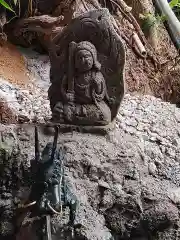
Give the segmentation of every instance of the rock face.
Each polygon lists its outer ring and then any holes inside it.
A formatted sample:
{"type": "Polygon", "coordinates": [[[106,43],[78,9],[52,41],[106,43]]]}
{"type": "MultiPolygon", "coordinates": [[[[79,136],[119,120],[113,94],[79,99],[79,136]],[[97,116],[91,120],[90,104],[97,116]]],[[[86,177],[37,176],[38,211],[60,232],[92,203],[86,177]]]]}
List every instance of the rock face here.
{"type": "MultiPolygon", "coordinates": [[[[116,129],[105,136],[101,136],[89,134],[75,133],[76,132],[60,134],[58,141],[60,145],[65,147],[67,160],[65,164],[66,168],[66,177],[72,186],[72,189],[77,196],[80,203],[78,209],[76,216],[76,221],[81,227],[75,231],[76,239],[100,240],[111,239],[113,234],[114,239],[133,239],[174,240],[179,238],[179,204],[180,200],[179,191],[180,173],[179,158],[180,154],[179,125],[180,110],[173,105],[164,103],[157,99],[152,97],[134,97],[126,95],[116,121],[116,129]]],[[[14,157],[8,157],[5,161],[1,154],[1,180],[0,184],[1,195],[0,208],[2,213],[0,218],[1,224],[1,236],[7,236],[7,234],[12,234],[13,230],[11,222],[11,216],[13,216],[13,208],[15,203],[22,199],[22,191],[25,187],[29,187],[28,169],[30,161],[34,156],[34,146],[33,126],[1,125],[1,135],[4,142],[0,150],[5,149],[14,157]]],[[[51,140],[50,137],[45,136],[42,131],[40,137],[41,147],[43,148],[47,142],[51,140]]],[[[58,231],[55,236],[58,238],[58,231]]]]}
{"type": "Polygon", "coordinates": [[[29,122],[35,121],[44,122],[45,118],[49,117],[50,119],[50,112],[49,103],[47,99],[47,92],[45,92],[39,88],[35,87],[27,89],[22,89],[17,86],[13,85],[9,83],[3,79],[0,79],[0,118],[0,122],[3,123],[9,124],[29,122]]]}
{"type": "Polygon", "coordinates": [[[62,34],[59,34],[53,39],[50,50],[50,56],[51,66],[50,75],[51,85],[48,92],[52,114],[52,118],[53,122],[68,123],[70,124],[95,126],[100,125],[107,125],[115,119],[121,102],[124,95],[124,80],[125,50],[121,39],[116,32],[111,21],[111,16],[106,8],[97,10],[90,11],[75,19],[63,30],[62,34]]]}

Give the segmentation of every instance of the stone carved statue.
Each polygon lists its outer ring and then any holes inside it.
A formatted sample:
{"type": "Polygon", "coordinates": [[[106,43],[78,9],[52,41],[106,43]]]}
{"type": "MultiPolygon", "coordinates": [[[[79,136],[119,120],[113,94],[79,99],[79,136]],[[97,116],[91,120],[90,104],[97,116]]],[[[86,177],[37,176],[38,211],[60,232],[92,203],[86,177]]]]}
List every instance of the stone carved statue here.
{"type": "Polygon", "coordinates": [[[70,59],[69,68],[69,75],[67,76],[65,75],[62,82],[60,92],[62,96],[62,102],[57,102],[53,110],[53,119],[58,121],[62,121],[66,120],[67,122],[74,123],[90,124],[93,123],[97,124],[104,125],[108,124],[111,120],[111,113],[110,109],[108,105],[109,101],[105,80],[101,72],[101,65],[97,59],[97,52],[95,46],[91,43],[87,41],[83,41],[77,44],[71,41],[69,49],[69,54],[72,59],[70,59]]]}
{"type": "Polygon", "coordinates": [[[76,19],[65,30],[60,37],[55,38],[52,44],[52,52],[50,53],[51,65],[51,70],[50,74],[51,78],[51,85],[48,92],[49,96],[52,113],[52,122],[65,123],[79,125],[106,125],[110,123],[116,115],[124,92],[123,75],[123,71],[125,60],[125,52],[120,38],[110,24],[105,22],[99,23],[98,17],[104,18],[104,21],[109,21],[109,13],[105,8],[87,13],[76,19]],[[108,35],[103,44],[100,43],[104,33],[108,35]],[[93,29],[91,23],[94,24],[93,29]]]}

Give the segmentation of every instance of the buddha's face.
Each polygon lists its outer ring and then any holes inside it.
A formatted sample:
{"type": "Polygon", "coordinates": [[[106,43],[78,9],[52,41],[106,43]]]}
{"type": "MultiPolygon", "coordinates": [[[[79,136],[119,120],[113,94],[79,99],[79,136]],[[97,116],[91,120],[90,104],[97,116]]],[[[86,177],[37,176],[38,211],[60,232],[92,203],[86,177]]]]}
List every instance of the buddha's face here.
{"type": "Polygon", "coordinates": [[[89,70],[92,69],[94,61],[93,60],[92,53],[87,50],[81,50],[77,52],[75,58],[75,64],[76,70],[77,68],[79,72],[84,72],[89,70]]]}

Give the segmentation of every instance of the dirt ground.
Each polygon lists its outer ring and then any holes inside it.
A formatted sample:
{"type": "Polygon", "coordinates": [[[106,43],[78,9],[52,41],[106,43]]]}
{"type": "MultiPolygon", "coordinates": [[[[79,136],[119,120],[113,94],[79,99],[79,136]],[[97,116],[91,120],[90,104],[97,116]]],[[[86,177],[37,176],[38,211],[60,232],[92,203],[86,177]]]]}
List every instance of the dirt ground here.
{"type": "MultiPolygon", "coordinates": [[[[179,104],[179,95],[180,87],[179,82],[180,74],[179,76],[180,70],[179,63],[174,62],[178,54],[171,40],[165,27],[161,25],[158,30],[160,36],[158,40],[159,44],[152,54],[152,55],[157,57],[159,64],[157,69],[150,59],[143,59],[138,56],[133,50],[131,46],[124,41],[126,48],[126,55],[125,78],[126,88],[127,92],[134,94],[146,95],[151,95],[161,99],[175,104],[179,104]]],[[[122,35],[129,36],[131,27],[126,20],[123,20],[122,25],[119,26],[122,33],[122,35]]]]}
{"type": "Polygon", "coordinates": [[[3,79],[7,80],[11,83],[22,87],[23,89],[29,80],[28,71],[27,71],[25,62],[22,55],[21,54],[18,50],[16,46],[12,45],[12,44],[7,42],[1,46],[0,47],[0,76],[4,78],[3,79]]]}

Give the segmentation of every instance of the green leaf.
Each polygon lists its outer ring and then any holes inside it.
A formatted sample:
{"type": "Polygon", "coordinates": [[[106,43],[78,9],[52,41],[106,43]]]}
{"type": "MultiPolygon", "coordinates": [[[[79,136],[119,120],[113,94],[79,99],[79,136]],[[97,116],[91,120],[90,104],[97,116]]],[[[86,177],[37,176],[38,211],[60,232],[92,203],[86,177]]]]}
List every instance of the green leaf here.
{"type": "Polygon", "coordinates": [[[173,8],[177,6],[179,2],[179,0],[171,0],[169,3],[170,7],[173,8]]]}
{"type": "Polygon", "coordinates": [[[7,4],[4,0],[0,0],[0,4],[6,8],[7,9],[13,12],[15,11],[8,5],[10,4],[7,4]]]}

